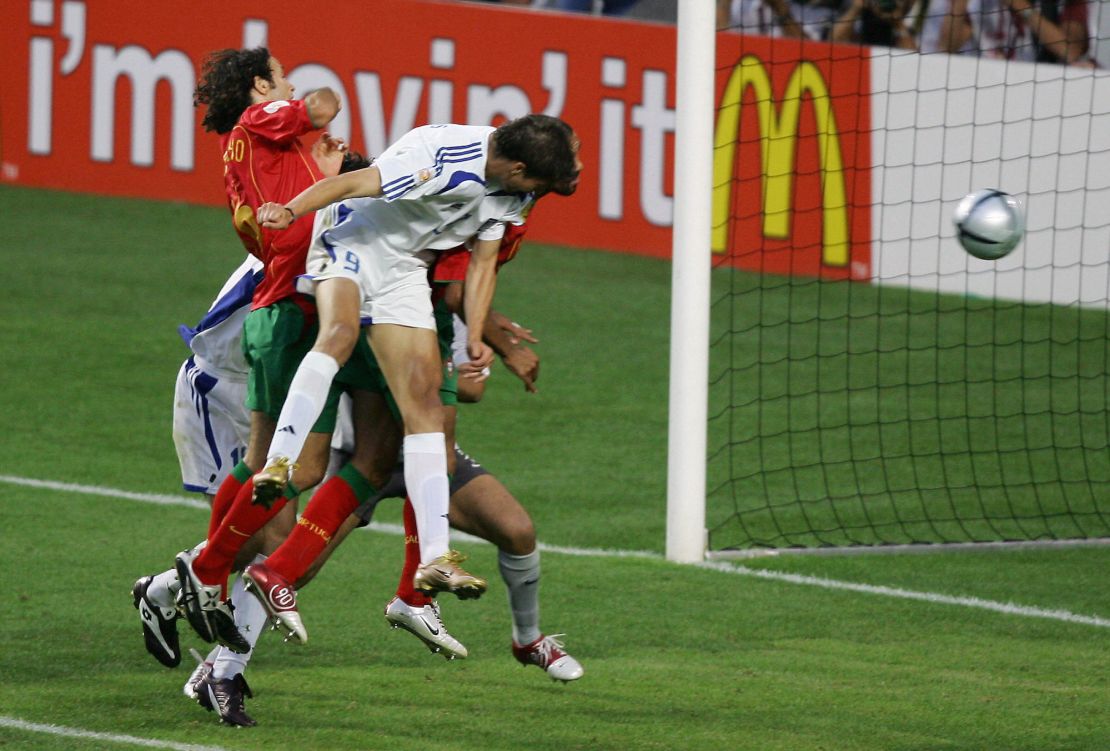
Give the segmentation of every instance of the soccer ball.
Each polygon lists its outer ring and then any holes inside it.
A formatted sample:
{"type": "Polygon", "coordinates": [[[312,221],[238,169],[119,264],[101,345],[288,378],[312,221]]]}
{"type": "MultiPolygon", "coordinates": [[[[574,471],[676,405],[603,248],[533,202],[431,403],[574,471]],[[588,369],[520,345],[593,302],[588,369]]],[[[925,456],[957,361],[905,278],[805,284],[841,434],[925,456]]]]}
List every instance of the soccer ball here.
{"type": "Polygon", "coordinates": [[[1024,218],[1021,203],[1011,195],[996,189],[985,189],[968,194],[957,205],[953,217],[959,242],[968,253],[983,260],[996,260],[1005,256],[1017,246],[1024,234],[1024,218]]]}

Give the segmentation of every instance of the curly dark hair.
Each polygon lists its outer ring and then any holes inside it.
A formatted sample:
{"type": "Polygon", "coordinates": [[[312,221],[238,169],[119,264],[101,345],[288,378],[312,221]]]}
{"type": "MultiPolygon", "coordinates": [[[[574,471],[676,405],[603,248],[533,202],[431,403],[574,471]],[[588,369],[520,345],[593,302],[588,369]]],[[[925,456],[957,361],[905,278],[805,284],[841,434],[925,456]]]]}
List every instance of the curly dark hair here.
{"type": "Polygon", "coordinates": [[[226,49],[211,53],[204,62],[201,77],[193,96],[194,106],[205,105],[207,109],[202,122],[205,130],[223,134],[229,132],[252,102],[250,94],[256,75],[272,82],[269,51],[265,46],[246,50],[226,49]]]}
{"type": "Polygon", "coordinates": [[[513,161],[519,161],[525,163],[525,174],[530,177],[557,182],[572,179],[577,173],[575,155],[572,146],[573,130],[568,124],[558,118],[540,114],[531,114],[513,120],[498,127],[494,134],[494,146],[498,155],[513,161]]]}

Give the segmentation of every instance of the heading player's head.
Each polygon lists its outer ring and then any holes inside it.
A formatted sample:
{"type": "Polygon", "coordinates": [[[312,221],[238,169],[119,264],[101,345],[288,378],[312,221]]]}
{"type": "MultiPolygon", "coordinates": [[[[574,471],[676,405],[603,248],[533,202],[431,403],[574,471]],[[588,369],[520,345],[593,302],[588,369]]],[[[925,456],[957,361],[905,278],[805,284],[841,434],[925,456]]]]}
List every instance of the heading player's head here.
{"type": "Polygon", "coordinates": [[[206,130],[222,134],[231,131],[246,108],[257,102],[290,99],[295,90],[285,77],[281,64],[264,46],[247,50],[227,49],[211,53],[204,63],[200,80],[194,93],[194,105],[206,105],[206,112],[202,122],[206,130]]]}
{"type": "Polygon", "coordinates": [[[579,155],[581,142],[576,133],[572,133],[571,145],[575,163],[575,169],[573,175],[569,175],[559,180],[554,181],[551,185],[551,192],[564,196],[569,196],[574,194],[578,186],[580,173],[583,167],[583,164],[579,155]]]}
{"type": "Polygon", "coordinates": [[[493,134],[493,174],[508,190],[546,192],[560,185],[565,186],[575,185],[582,165],[577,158],[577,138],[572,128],[561,119],[539,114],[531,114],[501,125],[493,134]]]}

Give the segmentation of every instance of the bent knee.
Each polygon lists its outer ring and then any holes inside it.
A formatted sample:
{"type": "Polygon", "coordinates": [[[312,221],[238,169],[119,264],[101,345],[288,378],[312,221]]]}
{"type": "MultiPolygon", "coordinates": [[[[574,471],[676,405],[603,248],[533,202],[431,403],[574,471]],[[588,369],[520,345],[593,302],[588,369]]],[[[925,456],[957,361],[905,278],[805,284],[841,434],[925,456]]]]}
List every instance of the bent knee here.
{"type": "Polygon", "coordinates": [[[342,366],[350,357],[361,334],[361,328],[357,321],[353,323],[346,321],[332,321],[320,329],[315,346],[313,350],[327,354],[333,358],[342,366]]]}
{"type": "Polygon", "coordinates": [[[523,556],[532,553],[536,547],[536,535],[534,526],[530,518],[526,515],[522,515],[518,518],[515,518],[503,526],[502,534],[504,538],[502,550],[512,555],[523,556]]]}

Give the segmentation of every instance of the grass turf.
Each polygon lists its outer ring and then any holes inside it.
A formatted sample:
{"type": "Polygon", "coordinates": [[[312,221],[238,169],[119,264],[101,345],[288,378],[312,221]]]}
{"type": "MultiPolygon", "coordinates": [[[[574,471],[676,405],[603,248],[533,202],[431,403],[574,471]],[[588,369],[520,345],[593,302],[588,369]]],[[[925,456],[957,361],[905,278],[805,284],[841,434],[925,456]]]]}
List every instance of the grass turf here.
{"type": "MultiPolygon", "coordinates": [[[[790,584],[645,560],[545,554],[543,624],[561,632],[588,672],[576,685],[560,686],[509,658],[507,604],[498,586],[479,603],[444,602],[445,619],[473,656],[453,665],[429,654],[407,634],[388,631],[379,612],[395,585],[401,541],[378,533],[358,533],[302,596],[311,642],[300,650],[267,635],[249,674],[257,696],[247,704],[261,725],[248,731],[225,729],[179,694],[186,670],[166,671],[145,655],[128,590],[136,576],[165,567],[172,553],[202,536],[206,518],[198,510],[0,483],[5,544],[0,545],[0,714],[30,721],[186,743],[248,749],[696,749],[1098,749],[1110,734],[1106,656],[1110,631],[1098,627],[790,584]]],[[[0,244],[17,276],[0,303],[5,474],[158,493],[175,493],[179,479],[168,430],[173,376],[185,354],[175,324],[195,321],[241,256],[223,211],[2,187],[0,244]]],[[[586,548],[663,549],[668,266],[653,260],[529,245],[502,277],[497,306],[536,329],[544,362],[539,394],[529,395],[499,371],[482,407],[463,413],[460,440],[526,502],[546,543],[586,548]]],[[[1093,549],[834,559],[778,558],[748,566],[1108,616],[1110,550],[1093,549]]],[[[112,748],[105,741],[59,738],[0,726],[0,748],[112,748]]],[[[496,557],[490,546],[464,545],[479,572],[494,574],[496,557]]]]}

